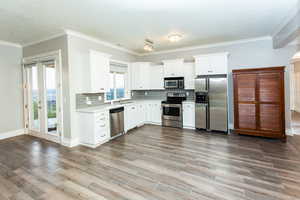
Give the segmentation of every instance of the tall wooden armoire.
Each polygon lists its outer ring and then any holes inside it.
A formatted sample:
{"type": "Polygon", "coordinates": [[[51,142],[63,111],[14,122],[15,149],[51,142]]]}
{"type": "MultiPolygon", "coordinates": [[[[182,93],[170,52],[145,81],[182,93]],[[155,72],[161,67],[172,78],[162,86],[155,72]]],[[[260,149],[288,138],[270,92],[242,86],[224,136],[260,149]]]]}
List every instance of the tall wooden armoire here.
{"type": "Polygon", "coordinates": [[[272,67],[270,68],[257,68],[249,69],[233,70],[234,94],[234,132],[240,134],[252,135],[259,136],[285,139],[285,119],[284,86],[284,67],[272,67]]]}

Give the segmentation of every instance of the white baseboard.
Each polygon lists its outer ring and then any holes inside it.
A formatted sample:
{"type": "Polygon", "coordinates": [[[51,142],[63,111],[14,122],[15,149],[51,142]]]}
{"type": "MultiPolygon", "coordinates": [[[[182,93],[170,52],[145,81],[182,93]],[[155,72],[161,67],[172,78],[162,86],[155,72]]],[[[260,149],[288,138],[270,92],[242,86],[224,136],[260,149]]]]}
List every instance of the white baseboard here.
{"type": "Polygon", "coordinates": [[[8,132],[0,133],[0,140],[7,139],[9,138],[18,136],[26,134],[26,131],[24,129],[20,129],[18,130],[10,131],[8,132]]]}
{"type": "Polygon", "coordinates": [[[79,139],[74,139],[64,138],[62,141],[62,145],[68,147],[73,148],[71,147],[75,147],[79,145],[80,145],[79,139]]]}

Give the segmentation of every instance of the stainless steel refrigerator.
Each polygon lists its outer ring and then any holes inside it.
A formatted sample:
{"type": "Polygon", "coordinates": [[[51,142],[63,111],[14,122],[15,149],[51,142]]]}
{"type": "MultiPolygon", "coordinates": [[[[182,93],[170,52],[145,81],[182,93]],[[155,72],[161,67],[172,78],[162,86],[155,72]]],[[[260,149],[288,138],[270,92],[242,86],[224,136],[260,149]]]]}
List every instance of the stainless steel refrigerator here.
{"type": "Polygon", "coordinates": [[[195,118],[196,129],[203,129],[209,131],[215,131],[228,132],[228,119],[227,96],[227,75],[208,75],[206,76],[198,76],[195,81],[195,99],[196,101],[195,118]]]}

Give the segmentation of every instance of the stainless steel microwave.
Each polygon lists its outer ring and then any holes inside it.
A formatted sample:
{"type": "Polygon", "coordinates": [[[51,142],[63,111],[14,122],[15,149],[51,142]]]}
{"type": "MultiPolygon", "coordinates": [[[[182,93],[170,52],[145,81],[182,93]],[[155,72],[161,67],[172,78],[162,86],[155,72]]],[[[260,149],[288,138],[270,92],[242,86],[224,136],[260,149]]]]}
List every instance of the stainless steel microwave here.
{"type": "Polygon", "coordinates": [[[167,77],[169,78],[164,78],[164,88],[167,89],[184,89],[184,77],[167,77]]]}

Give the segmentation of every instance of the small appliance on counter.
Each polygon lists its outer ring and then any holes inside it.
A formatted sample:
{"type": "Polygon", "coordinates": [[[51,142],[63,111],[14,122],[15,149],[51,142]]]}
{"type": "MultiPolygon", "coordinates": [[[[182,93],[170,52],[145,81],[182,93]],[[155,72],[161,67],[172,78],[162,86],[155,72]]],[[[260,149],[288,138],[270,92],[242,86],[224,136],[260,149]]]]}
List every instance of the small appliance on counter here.
{"type": "Polygon", "coordinates": [[[166,77],[168,78],[164,78],[164,88],[167,89],[184,89],[184,77],[166,77]]]}
{"type": "Polygon", "coordinates": [[[197,129],[203,129],[209,131],[215,131],[228,132],[228,122],[227,99],[227,75],[226,74],[222,75],[208,75],[198,76],[195,81],[195,101],[196,105],[195,110],[195,124],[197,129]]]}
{"type": "Polygon", "coordinates": [[[182,107],[182,102],[186,100],[186,93],[174,92],[170,92],[168,93],[167,94],[167,99],[166,101],[162,101],[162,125],[165,126],[170,127],[183,128],[183,124],[182,107]]]}

